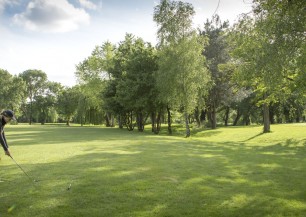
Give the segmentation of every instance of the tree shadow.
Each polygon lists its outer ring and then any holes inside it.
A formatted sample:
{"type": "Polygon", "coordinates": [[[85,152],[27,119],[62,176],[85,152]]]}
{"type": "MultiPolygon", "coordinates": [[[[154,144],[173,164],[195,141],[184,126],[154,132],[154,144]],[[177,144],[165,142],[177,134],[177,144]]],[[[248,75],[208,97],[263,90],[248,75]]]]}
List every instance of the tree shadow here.
{"type": "Polygon", "coordinates": [[[263,133],[258,133],[258,134],[247,139],[241,142],[246,142],[261,136],[265,134],[262,132],[263,133]]]}
{"type": "Polygon", "coordinates": [[[14,146],[27,145],[39,145],[46,144],[67,143],[86,142],[94,140],[124,140],[131,137],[131,134],[135,140],[142,139],[144,135],[138,132],[132,132],[124,130],[119,130],[116,128],[87,127],[79,127],[81,126],[73,127],[60,127],[54,126],[38,127],[30,128],[27,126],[23,127],[18,127],[18,133],[15,133],[13,128],[6,129],[6,136],[9,144],[13,144],[14,146]],[[120,131],[120,136],[117,136],[120,131]]]}
{"type": "Polygon", "coordinates": [[[217,135],[221,133],[219,130],[215,129],[207,129],[209,130],[205,129],[207,130],[202,130],[194,133],[191,135],[198,137],[206,137],[204,138],[211,137],[217,135]]]}
{"type": "MultiPolygon", "coordinates": [[[[224,142],[207,142],[135,133],[135,138],[129,133],[120,133],[107,129],[97,128],[80,135],[84,131],[72,130],[57,131],[53,129],[30,134],[29,137],[33,136],[33,144],[45,141],[38,136],[46,137],[46,145],[51,145],[70,134],[72,142],[68,139],[63,141],[72,144],[76,141],[100,140],[99,145],[84,144],[82,154],[65,155],[61,150],[57,150],[58,158],[55,162],[44,163],[42,159],[50,153],[41,153],[37,150],[35,164],[20,164],[30,175],[39,180],[37,188],[33,187],[25,175],[11,162],[0,162],[0,176],[5,181],[0,184],[1,191],[0,198],[0,216],[89,216],[96,217],[111,216],[115,217],[134,216],[174,216],[178,217],[193,216],[230,216],[302,216],[306,211],[306,188],[305,177],[306,154],[305,146],[297,146],[301,141],[290,140],[263,147],[259,146],[250,146],[246,143],[224,142]],[[9,214],[7,210],[14,205],[16,206],[9,214]],[[52,140],[54,132],[58,136],[52,140]],[[71,190],[66,189],[71,183],[71,190]]],[[[16,148],[26,142],[23,136],[11,138],[18,144],[16,148]]]]}

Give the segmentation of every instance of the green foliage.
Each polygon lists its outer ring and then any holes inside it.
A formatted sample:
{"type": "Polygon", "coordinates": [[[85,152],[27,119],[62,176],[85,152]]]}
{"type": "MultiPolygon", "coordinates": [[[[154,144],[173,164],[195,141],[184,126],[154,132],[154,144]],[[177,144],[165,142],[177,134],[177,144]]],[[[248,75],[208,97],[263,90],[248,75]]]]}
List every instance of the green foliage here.
{"type": "Polygon", "coordinates": [[[154,93],[155,83],[154,73],[157,69],[156,55],[154,48],[150,45],[144,43],[141,39],[137,39],[133,42],[131,52],[128,59],[126,61],[126,68],[125,73],[122,77],[118,82],[117,89],[117,99],[121,105],[125,107],[127,110],[142,111],[150,107],[151,106],[152,98],[154,93]]]}
{"type": "Polygon", "coordinates": [[[76,68],[77,70],[75,74],[78,79],[82,93],[78,101],[77,115],[81,123],[86,122],[96,124],[102,124],[102,119],[101,117],[105,115],[105,111],[102,109],[109,108],[106,104],[107,99],[104,99],[102,93],[107,86],[107,82],[111,80],[111,72],[114,68],[113,64],[115,52],[115,46],[109,42],[105,42],[100,46],[96,46],[91,55],[82,62],[78,64],[76,68]]]}
{"type": "Polygon", "coordinates": [[[154,12],[153,19],[157,23],[158,27],[157,37],[158,37],[160,46],[166,45],[172,42],[176,43],[180,39],[188,36],[192,29],[192,17],[194,16],[195,12],[192,4],[180,1],[160,0],[160,3],[154,8],[154,12]]]}
{"type": "Polygon", "coordinates": [[[188,113],[192,112],[197,105],[199,99],[208,89],[208,83],[210,78],[207,70],[205,67],[205,59],[202,53],[202,48],[205,41],[199,36],[193,34],[191,37],[182,39],[177,43],[165,46],[160,50],[159,59],[159,69],[157,73],[157,87],[160,93],[159,98],[163,103],[169,105],[173,109],[178,109],[182,107],[185,115],[186,123],[186,136],[189,137],[190,135],[188,120],[188,113]]]}
{"type": "Polygon", "coordinates": [[[32,69],[23,72],[18,75],[22,78],[26,85],[26,89],[25,94],[27,98],[30,102],[30,106],[29,107],[25,105],[25,106],[22,107],[27,110],[23,111],[28,118],[30,124],[32,123],[33,113],[33,103],[35,100],[35,98],[39,97],[43,94],[47,84],[47,77],[46,73],[40,70],[32,69]]]}
{"type": "Polygon", "coordinates": [[[0,110],[5,109],[12,109],[17,115],[20,106],[24,101],[25,84],[22,79],[17,76],[12,76],[8,71],[1,69],[0,70],[0,93],[1,91],[0,98],[0,110]]]}
{"type": "Polygon", "coordinates": [[[205,46],[203,54],[206,58],[209,71],[211,78],[211,87],[209,91],[208,95],[205,99],[205,106],[208,111],[210,124],[213,129],[216,128],[217,121],[216,116],[217,111],[221,107],[226,105],[230,99],[230,94],[234,85],[233,85],[231,77],[232,77],[232,70],[229,63],[230,59],[228,51],[229,47],[227,43],[227,38],[228,22],[224,22],[222,23],[218,15],[215,15],[210,22],[208,19],[204,25],[204,29],[199,33],[208,38],[209,41],[207,46],[205,46]],[[227,65],[226,69],[221,70],[222,66],[227,65]]]}
{"type": "Polygon", "coordinates": [[[91,55],[82,62],[77,65],[76,68],[77,69],[75,74],[77,78],[80,83],[86,83],[92,81],[90,80],[103,79],[110,79],[110,71],[113,67],[113,60],[115,48],[115,46],[109,42],[105,42],[100,46],[96,46],[91,55]]]}
{"type": "Polygon", "coordinates": [[[124,108],[119,102],[116,95],[117,85],[118,81],[115,79],[108,81],[104,90],[102,93],[102,96],[104,100],[103,107],[106,111],[111,112],[118,115],[122,114],[124,110],[124,108]]]}
{"type": "Polygon", "coordinates": [[[194,34],[191,36],[193,37],[181,39],[178,44],[172,44],[162,49],[159,55],[159,68],[157,76],[157,84],[160,91],[160,99],[164,102],[176,107],[183,106],[186,112],[190,112],[195,108],[199,95],[199,89],[205,89],[205,87],[209,81],[209,75],[207,70],[205,67],[205,58],[201,55],[203,46],[206,40],[194,34]]]}
{"type": "MultiPolygon", "coordinates": [[[[304,78],[305,62],[301,64],[301,56],[305,51],[305,16],[302,15],[305,8],[305,1],[295,0],[297,1],[277,1],[273,0],[265,1],[257,0],[253,11],[255,15],[251,17],[246,16],[234,27],[234,31],[232,35],[232,40],[234,48],[233,57],[237,58],[237,78],[245,84],[252,86],[260,99],[257,104],[263,104],[265,109],[269,104],[280,102],[283,97],[287,93],[299,94],[302,99],[306,88],[300,85],[304,78]]],[[[269,124],[267,120],[268,113],[264,111],[265,126],[269,124]]]]}
{"type": "MultiPolygon", "coordinates": [[[[254,17],[243,17],[240,22],[235,28],[236,34],[233,35],[235,43],[234,55],[242,60],[238,69],[239,74],[244,81],[252,81],[258,91],[263,92],[268,92],[273,102],[274,94],[285,88],[291,89],[293,86],[289,83],[294,83],[299,84],[303,78],[305,63],[301,64],[300,60],[305,52],[305,37],[304,33],[306,20],[302,14],[305,7],[305,1],[298,0],[294,1],[277,1],[273,0],[265,1],[258,0],[254,9],[254,17]]],[[[299,85],[298,86],[305,90],[304,88],[299,85]]]]}
{"type": "Polygon", "coordinates": [[[134,120],[133,116],[137,118],[136,124],[138,125],[138,129],[142,132],[146,120],[145,116],[156,107],[156,87],[154,73],[157,69],[157,62],[156,51],[149,43],[145,43],[141,38],[134,38],[134,36],[127,34],[124,41],[120,43],[114,59],[114,67],[111,71],[113,80],[111,81],[105,94],[108,98],[110,103],[115,106],[114,111],[126,119],[125,121],[129,130],[133,130],[134,120]]]}
{"type": "MultiPolygon", "coordinates": [[[[209,79],[208,78],[205,67],[205,60],[201,55],[203,48],[204,41],[203,38],[196,35],[192,27],[192,18],[195,13],[192,5],[188,3],[164,0],[161,0],[159,5],[154,8],[154,20],[158,26],[158,30],[157,34],[159,41],[160,54],[159,55],[159,68],[157,76],[157,82],[160,93],[160,98],[161,102],[167,105],[168,115],[168,121],[170,118],[169,106],[174,107],[183,106],[186,125],[186,137],[190,136],[189,122],[188,117],[190,112],[194,110],[199,98],[200,89],[207,90],[206,85],[209,79]]],[[[169,132],[171,132],[169,121],[168,122],[169,132]]]]}
{"type": "Polygon", "coordinates": [[[29,69],[31,70],[27,70],[19,74],[19,76],[23,79],[26,84],[27,97],[31,100],[29,101],[33,101],[33,98],[39,94],[42,93],[45,87],[47,79],[47,77],[46,73],[40,70],[35,70],[29,69]]]}
{"type": "Polygon", "coordinates": [[[42,93],[34,97],[33,108],[33,114],[34,118],[36,115],[36,122],[41,122],[39,123],[44,124],[47,122],[52,122],[51,118],[51,113],[54,112],[58,95],[61,89],[63,88],[60,83],[54,82],[46,82],[46,85],[42,93]]]}
{"type": "Polygon", "coordinates": [[[67,124],[68,126],[70,123],[70,121],[72,117],[76,112],[78,105],[79,100],[81,96],[80,89],[78,86],[73,86],[75,87],[67,88],[66,88],[60,92],[60,93],[57,100],[57,106],[58,112],[59,114],[64,116],[67,124]]]}
{"type": "Polygon", "coordinates": [[[79,119],[81,120],[80,123],[101,124],[102,122],[102,118],[104,114],[103,108],[104,100],[101,96],[103,91],[105,87],[105,81],[98,79],[94,79],[92,80],[91,80],[85,84],[80,85],[80,88],[79,86],[81,92],[80,97],[78,101],[78,107],[77,111],[79,119]]]}

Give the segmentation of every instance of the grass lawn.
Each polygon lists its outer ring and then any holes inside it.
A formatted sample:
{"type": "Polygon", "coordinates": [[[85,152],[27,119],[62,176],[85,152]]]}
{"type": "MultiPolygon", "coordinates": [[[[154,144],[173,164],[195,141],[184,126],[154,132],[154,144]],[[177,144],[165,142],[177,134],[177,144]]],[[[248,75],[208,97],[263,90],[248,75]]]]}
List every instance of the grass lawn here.
{"type": "Polygon", "coordinates": [[[159,217],[207,217],[211,216],[224,217],[306,217],[306,124],[271,125],[272,133],[261,134],[262,126],[220,128],[216,130],[194,130],[191,138],[186,139],[179,133],[173,136],[153,135],[149,131],[143,133],[99,127],[62,126],[50,125],[20,125],[6,127],[6,135],[12,155],[15,159],[37,183],[31,182],[14,163],[1,149],[0,174],[0,217],[12,216],[17,217],[159,217]]]}

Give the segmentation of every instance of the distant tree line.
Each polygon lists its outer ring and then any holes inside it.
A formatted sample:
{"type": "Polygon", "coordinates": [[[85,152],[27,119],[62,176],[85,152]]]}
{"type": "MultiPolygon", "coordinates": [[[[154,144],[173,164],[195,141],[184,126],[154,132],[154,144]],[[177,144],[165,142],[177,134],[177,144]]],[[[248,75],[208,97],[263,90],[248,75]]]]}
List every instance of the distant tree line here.
{"type": "Polygon", "coordinates": [[[167,124],[168,133],[172,134],[172,123],[183,123],[186,130],[186,137],[190,137],[190,125],[201,127],[205,126],[214,129],[219,125],[238,125],[263,124],[265,133],[270,131],[270,124],[279,123],[305,122],[306,111],[305,32],[306,22],[304,14],[306,4],[305,0],[253,0],[253,12],[242,15],[237,23],[232,26],[220,20],[219,16],[215,15],[204,23],[203,29],[192,29],[192,19],[195,12],[191,4],[178,1],[161,0],[154,8],[153,18],[158,27],[157,38],[159,43],[155,46],[131,34],[126,34],[124,40],[117,44],[113,44],[107,41],[100,46],[96,46],[91,55],[76,66],[76,77],[79,83],[72,87],[64,87],[59,83],[48,81],[46,74],[42,70],[31,69],[14,76],[0,68],[1,109],[9,108],[15,110],[19,121],[31,123],[64,122],[68,125],[72,122],[83,124],[104,124],[108,127],[126,128],[131,131],[135,129],[142,132],[146,124],[150,124],[153,133],[158,134],[161,129],[161,124],[167,124]]]}

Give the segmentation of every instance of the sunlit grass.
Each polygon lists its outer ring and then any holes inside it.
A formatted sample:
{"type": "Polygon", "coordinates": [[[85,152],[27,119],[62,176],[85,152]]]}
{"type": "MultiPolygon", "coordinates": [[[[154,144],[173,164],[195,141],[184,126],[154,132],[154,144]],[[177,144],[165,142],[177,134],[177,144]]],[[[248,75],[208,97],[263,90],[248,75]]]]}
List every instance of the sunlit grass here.
{"type": "Polygon", "coordinates": [[[20,125],[6,127],[6,133],[12,155],[15,159],[38,183],[31,182],[13,162],[1,152],[0,171],[0,216],[15,216],[19,217],[38,216],[73,216],[138,217],[221,216],[256,216],[261,217],[306,216],[306,124],[272,125],[272,133],[262,134],[262,126],[220,128],[215,130],[192,129],[192,138],[183,138],[184,132],[177,130],[173,136],[166,136],[166,129],[159,135],[153,135],[148,127],[144,133],[99,127],[62,126],[50,125],[20,125]],[[71,190],[67,189],[71,183],[71,190]]]}

